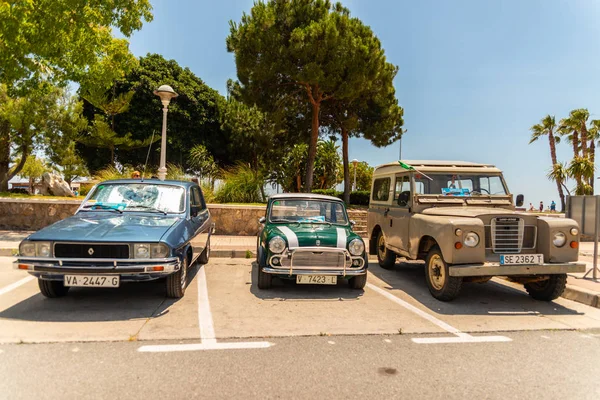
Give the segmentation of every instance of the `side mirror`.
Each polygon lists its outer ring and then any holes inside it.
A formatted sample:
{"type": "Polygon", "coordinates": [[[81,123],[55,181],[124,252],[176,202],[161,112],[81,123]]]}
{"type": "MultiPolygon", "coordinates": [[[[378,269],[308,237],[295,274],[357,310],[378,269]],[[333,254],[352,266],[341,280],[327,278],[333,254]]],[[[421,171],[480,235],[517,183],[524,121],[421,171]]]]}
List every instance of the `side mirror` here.
{"type": "Polygon", "coordinates": [[[522,194],[518,194],[516,198],[516,206],[519,207],[523,206],[524,202],[524,195],[522,194]]]}
{"type": "Polygon", "coordinates": [[[266,218],[264,216],[260,218],[259,218],[258,222],[260,223],[258,224],[264,224],[266,222],[266,218]]]}
{"type": "Polygon", "coordinates": [[[356,225],[356,221],[352,220],[349,221],[352,227],[354,227],[356,225]]]}
{"type": "Polygon", "coordinates": [[[411,192],[409,191],[404,191],[400,193],[398,198],[397,203],[400,206],[407,206],[410,199],[410,196],[411,192]]]}

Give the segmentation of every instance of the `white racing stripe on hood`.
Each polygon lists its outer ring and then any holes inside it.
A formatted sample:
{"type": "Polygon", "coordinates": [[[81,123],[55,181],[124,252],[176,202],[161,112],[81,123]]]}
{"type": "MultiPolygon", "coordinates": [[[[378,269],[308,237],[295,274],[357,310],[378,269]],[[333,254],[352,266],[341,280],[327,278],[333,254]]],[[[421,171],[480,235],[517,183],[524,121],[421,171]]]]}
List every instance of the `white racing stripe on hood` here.
{"type": "Polygon", "coordinates": [[[289,227],[283,226],[279,226],[278,229],[283,233],[287,240],[289,249],[290,248],[295,248],[299,247],[299,244],[298,239],[296,235],[289,227]]]}
{"type": "Polygon", "coordinates": [[[347,238],[345,229],[341,228],[336,228],[337,232],[337,248],[341,248],[345,249],[346,248],[346,244],[347,238]]]}

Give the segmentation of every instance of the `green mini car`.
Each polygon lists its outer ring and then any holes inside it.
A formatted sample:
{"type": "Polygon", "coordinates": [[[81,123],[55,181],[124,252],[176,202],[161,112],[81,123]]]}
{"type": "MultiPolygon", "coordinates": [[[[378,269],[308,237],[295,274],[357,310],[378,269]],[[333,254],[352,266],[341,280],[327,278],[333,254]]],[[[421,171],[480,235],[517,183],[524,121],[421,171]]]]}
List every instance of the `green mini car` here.
{"type": "Polygon", "coordinates": [[[349,221],[344,203],[335,197],[313,194],[300,194],[295,193],[273,195],[269,199],[265,217],[260,218],[261,228],[258,234],[257,248],[258,282],[259,289],[270,289],[274,274],[280,278],[295,280],[297,284],[311,284],[336,285],[339,277],[346,278],[353,289],[363,289],[366,283],[368,262],[364,241],[352,229],[353,222],[349,221]]]}

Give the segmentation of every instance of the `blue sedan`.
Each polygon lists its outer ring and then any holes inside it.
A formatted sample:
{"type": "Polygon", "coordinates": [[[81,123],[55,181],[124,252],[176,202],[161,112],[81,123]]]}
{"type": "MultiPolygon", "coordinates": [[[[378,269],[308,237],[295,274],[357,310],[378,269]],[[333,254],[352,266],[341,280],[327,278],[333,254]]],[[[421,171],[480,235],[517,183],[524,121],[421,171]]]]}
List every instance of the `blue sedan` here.
{"type": "Polygon", "coordinates": [[[169,297],[179,298],[184,295],[187,279],[187,268],[195,262],[207,263],[210,255],[210,239],[214,227],[200,187],[193,182],[128,179],[107,181],[95,185],[74,215],[38,231],[21,242],[18,257],[14,264],[16,269],[27,271],[38,279],[40,291],[44,296],[52,298],[66,295],[71,287],[119,287],[122,281],[147,281],[166,277],[166,292],[169,297]]]}

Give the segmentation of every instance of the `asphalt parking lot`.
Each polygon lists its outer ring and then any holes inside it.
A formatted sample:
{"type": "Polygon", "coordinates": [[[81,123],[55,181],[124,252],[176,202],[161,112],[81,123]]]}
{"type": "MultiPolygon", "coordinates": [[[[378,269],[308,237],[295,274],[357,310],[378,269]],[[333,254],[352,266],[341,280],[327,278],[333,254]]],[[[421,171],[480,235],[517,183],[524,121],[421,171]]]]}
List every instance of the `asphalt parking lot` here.
{"type": "Polygon", "coordinates": [[[368,284],[364,291],[351,290],[343,281],[336,286],[297,285],[280,281],[270,291],[259,291],[255,284],[256,272],[253,261],[245,259],[212,259],[208,265],[192,267],[185,297],[179,300],[166,299],[162,281],[125,284],[116,289],[73,289],[66,298],[46,299],[40,294],[35,279],[12,269],[12,257],[0,258],[0,343],[46,343],[118,341],[139,342],[140,351],[167,351],[188,349],[177,343],[184,341],[196,341],[196,345],[186,344],[190,349],[217,348],[233,341],[251,347],[267,346],[282,337],[385,334],[390,335],[414,335],[413,343],[466,343],[476,341],[511,341],[511,332],[539,330],[600,330],[600,310],[564,299],[548,303],[533,300],[518,286],[496,278],[487,284],[466,284],[460,297],[451,303],[442,303],[432,298],[425,287],[422,264],[400,264],[392,271],[383,270],[375,263],[371,262],[368,284]],[[145,346],[150,340],[154,345],[145,346]]]}

